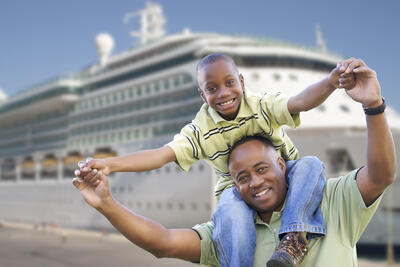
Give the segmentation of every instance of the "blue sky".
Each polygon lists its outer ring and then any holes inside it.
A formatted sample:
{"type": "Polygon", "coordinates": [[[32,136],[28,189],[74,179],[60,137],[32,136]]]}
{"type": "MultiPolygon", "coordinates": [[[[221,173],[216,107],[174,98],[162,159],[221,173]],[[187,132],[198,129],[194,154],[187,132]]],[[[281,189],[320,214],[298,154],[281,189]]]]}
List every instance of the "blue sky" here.
{"type": "MultiPolygon", "coordinates": [[[[320,24],[328,49],[348,57],[352,56],[362,58],[368,65],[376,70],[387,102],[400,112],[400,87],[396,79],[400,76],[400,53],[398,47],[400,47],[400,1],[393,0],[381,1],[358,0],[352,1],[348,0],[328,1],[323,0],[297,1],[268,1],[204,0],[200,1],[184,0],[157,0],[163,7],[167,21],[166,28],[168,33],[181,32],[186,26],[195,32],[214,32],[232,34],[247,34],[268,37],[309,46],[315,46],[315,25],[320,24]]],[[[144,7],[146,1],[138,0],[117,0],[113,1],[77,0],[62,1],[58,0],[0,0],[0,87],[9,95],[59,74],[74,72],[98,60],[93,43],[94,36],[101,32],[108,32],[115,38],[114,54],[127,49],[134,43],[128,32],[137,26],[134,21],[127,25],[123,23],[123,16],[127,13],[144,7]]]]}

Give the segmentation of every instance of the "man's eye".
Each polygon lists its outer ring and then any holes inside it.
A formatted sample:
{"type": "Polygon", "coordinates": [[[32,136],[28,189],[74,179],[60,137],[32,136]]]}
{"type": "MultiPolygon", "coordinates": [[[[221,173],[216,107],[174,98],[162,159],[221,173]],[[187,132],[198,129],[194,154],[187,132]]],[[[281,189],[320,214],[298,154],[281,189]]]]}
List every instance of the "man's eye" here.
{"type": "Polygon", "coordinates": [[[241,184],[243,184],[247,182],[248,180],[248,176],[242,176],[238,178],[238,182],[241,184]]]}
{"type": "Polygon", "coordinates": [[[266,170],[266,167],[261,167],[257,169],[257,172],[261,173],[262,172],[266,170]]]}

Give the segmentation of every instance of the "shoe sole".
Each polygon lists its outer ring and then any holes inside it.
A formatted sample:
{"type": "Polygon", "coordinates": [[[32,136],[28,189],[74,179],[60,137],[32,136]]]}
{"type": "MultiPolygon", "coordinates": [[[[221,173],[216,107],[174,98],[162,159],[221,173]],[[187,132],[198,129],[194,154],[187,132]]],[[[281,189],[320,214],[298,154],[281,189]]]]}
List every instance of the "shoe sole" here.
{"type": "Polygon", "coordinates": [[[273,255],[267,263],[266,266],[269,267],[296,267],[295,263],[294,265],[293,263],[290,256],[286,253],[281,253],[277,252],[273,254],[273,255]]]}

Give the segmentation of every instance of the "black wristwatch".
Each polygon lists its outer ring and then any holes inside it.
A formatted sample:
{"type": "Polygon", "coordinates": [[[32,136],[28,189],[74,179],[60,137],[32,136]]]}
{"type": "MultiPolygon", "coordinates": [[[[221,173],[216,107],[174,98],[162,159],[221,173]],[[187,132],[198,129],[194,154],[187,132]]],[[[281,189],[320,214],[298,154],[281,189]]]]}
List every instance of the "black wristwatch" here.
{"type": "Polygon", "coordinates": [[[384,112],[386,107],[386,104],[384,99],[382,96],[382,102],[383,102],[380,106],[373,108],[365,108],[364,106],[363,110],[364,108],[364,113],[367,115],[376,115],[384,112]]]}

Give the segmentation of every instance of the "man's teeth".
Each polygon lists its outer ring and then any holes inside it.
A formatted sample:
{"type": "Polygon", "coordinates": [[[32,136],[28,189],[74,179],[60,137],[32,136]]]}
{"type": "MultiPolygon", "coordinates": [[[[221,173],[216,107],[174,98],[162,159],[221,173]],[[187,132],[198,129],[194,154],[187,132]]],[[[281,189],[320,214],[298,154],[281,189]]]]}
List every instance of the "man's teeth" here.
{"type": "Polygon", "coordinates": [[[267,193],[270,189],[271,188],[269,188],[265,189],[265,190],[261,192],[256,194],[256,198],[257,197],[261,196],[267,193]]]}
{"type": "Polygon", "coordinates": [[[230,104],[233,102],[233,99],[230,100],[219,104],[222,106],[230,104]]]}

